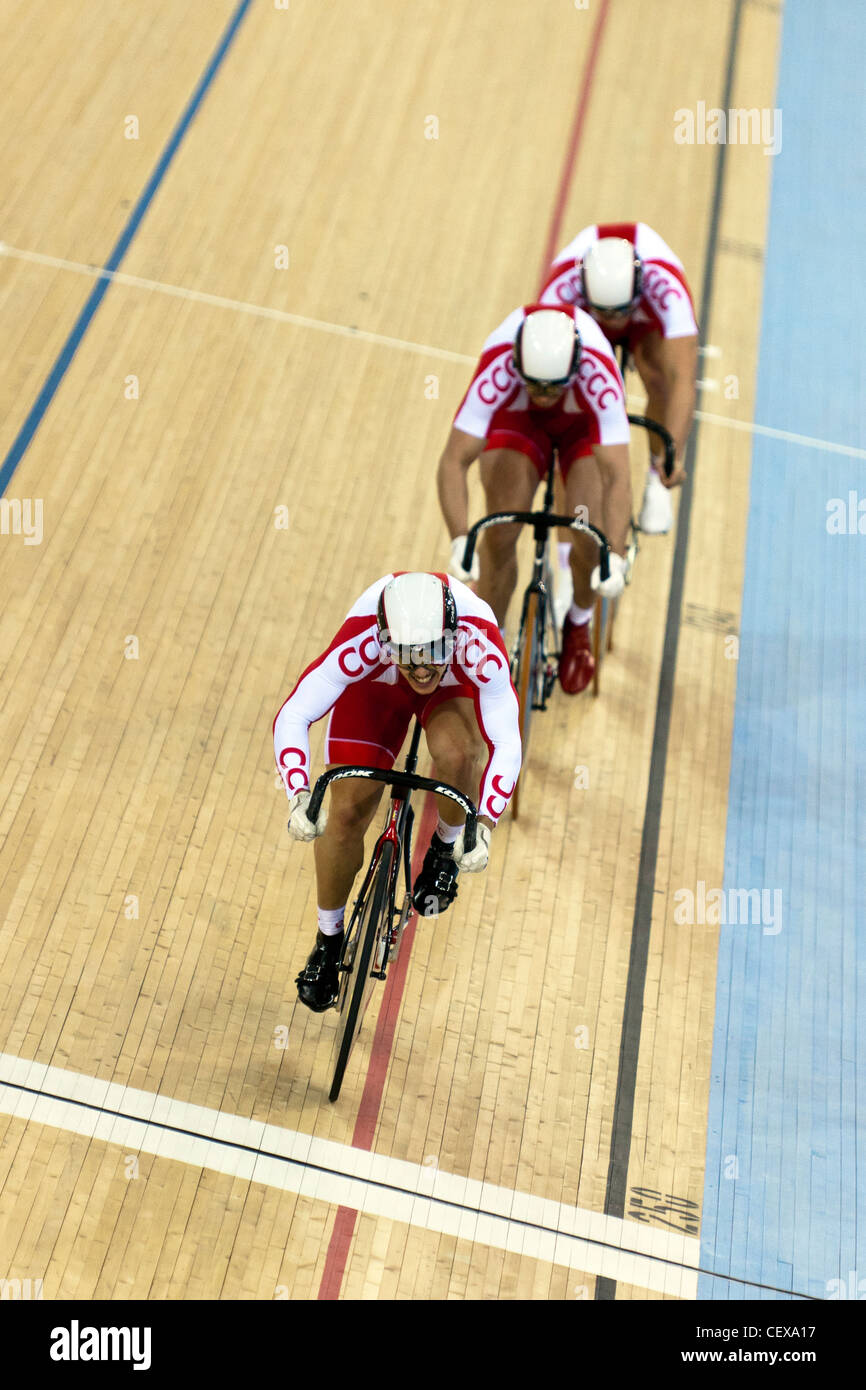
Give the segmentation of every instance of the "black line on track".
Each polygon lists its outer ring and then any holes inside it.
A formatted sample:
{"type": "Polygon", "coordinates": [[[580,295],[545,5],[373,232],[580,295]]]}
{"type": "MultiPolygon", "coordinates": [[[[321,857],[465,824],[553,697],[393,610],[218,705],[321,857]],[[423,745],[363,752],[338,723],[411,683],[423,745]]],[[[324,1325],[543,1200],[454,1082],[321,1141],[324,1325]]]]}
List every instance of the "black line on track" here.
{"type": "MultiPolygon", "coordinates": [[[[624,1218],[626,1204],[628,1167],[631,1146],[636,1080],[657,864],[659,833],[665,779],[692,502],[696,474],[699,421],[695,420],[685,456],[688,478],[682,489],[663,648],[641,848],[622,1029],[604,1214],[624,1218]]],[[[719,144],[701,297],[699,345],[704,347],[713,292],[726,161],[727,143],[719,144]]],[[[743,0],[734,0],[728,47],[722,110],[730,109],[743,0]]],[[[616,1281],[600,1275],[596,1282],[595,1300],[615,1300],[616,1281]]],[[[698,388],[696,411],[702,406],[702,389],[698,388]]]]}
{"type": "MultiPolygon", "coordinates": [[[[702,1269],[668,1257],[658,1256],[587,1236],[573,1234],[545,1224],[511,1216],[369,1177],[361,1177],[327,1165],[313,1163],[235,1140],[222,1138],[185,1127],[147,1118],[0,1078],[0,1089],[5,1088],[143,1126],[283,1163],[287,1166],[360,1182],[372,1188],[429,1202],[438,1206],[503,1222],[529,1230],[573,1240],[679,1268],[690,1273],[705,1273],[751,1288],[758,1288],[812,1301],[822,1301],[813,1296],[702,1269]]],[[[31,1121],[30,1116],[12,1116],[28,1123],[32,1122],[75,1133],[41,1120],[31,1121]]],[[[112,1143],[113,1139],[98,1137],[97,1142],[112,1143]]],[[[185,1160],[206,1168],[194,1160],[185,1160]]]]}

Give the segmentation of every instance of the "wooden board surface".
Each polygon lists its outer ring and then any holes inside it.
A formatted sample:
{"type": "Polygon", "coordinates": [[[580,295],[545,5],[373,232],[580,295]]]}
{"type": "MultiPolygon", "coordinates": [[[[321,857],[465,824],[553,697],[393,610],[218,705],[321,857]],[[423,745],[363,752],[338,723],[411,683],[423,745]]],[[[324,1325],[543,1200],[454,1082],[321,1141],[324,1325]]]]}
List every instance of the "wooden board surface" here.
{"type": "MultiPolygon", "coordinates": [[[[536,289],[596,16],[557,1],[399,5],[389,0],[294,0],[289,11],[254,3],[135,236],[111,284],[6,492],[44,502],[43,543],[3,536],[0,817],[0,1052],[351,1146],[367,1075],[370,1042],[361,1041],[336,1108],[325,1098],[333,1023],[299,1007],[292,983],[316,926],[312,855],[286,841],[284,796],[274,786],[269,724],[300,669],[323,648],[360,590],[390,568],[442,567],[449,551],[435,496],[435,463],[484,336],[536,289]]],[[[645,539],[599,699],[557,697],[536,723],[519,824],[502,823],[487,875],[465,883],[455,910],[417,930],[372,1146],[375,1153],[594,1212],[603,1212],[630,940],[674,537],[645,539]]],[[[67,0],[45,31],[46,7],[13,5],[10,71],[0,102],[13,186],[0,259],[0,321],[7,346],[2,443],[12,444],[108,256],[230,18],[230,6],[114,5],[95,31],[86,6],[67,0]],[[123,139],[128,114],[140,117],[139,140],[123,139]],[[53,82],[59,51],[79,55],[53,82]]],[[[710,928],[675,928],[671,901],[676,888],[721,879],[736,662],[725,651],[740,609],[750,436],[711,422],[702,426],[675,685],[628,1184],[701,1202],[717,943],[710,928]]],[[[132,1180],[116,1145],[3,1116],[0,1249],[10,1272],[44,1275],[46,1296],[212,1298],[317,1297],[338,1205],[145,1154],[132,1180]]],[[[710,224],[716,150],[674,142],[674,109],[721,101],[730,4],[614,1],[606,23],[561,226],[563,243],[595,219],[640,217],[670,240],[698,295],[710,224]]],[[[341,1294],[359,1298],[569,1298],[596,1276],[371,1214],[355,1223],[341,1294]]],[[[722,352],[701,366],[718,384],[703,406],[723,418],[751,420],[770,162],[758,146],[729,152],[708,341],[722,352]]],[[[779,14],[747,4],[737,57],[736,104],[772,107],[779,14]]],[[[636,439],[632,474],[639,489],[646,455],[636,439]]],[[[619,1298],[661,1296],[621,1280],[619,1298]]]]}

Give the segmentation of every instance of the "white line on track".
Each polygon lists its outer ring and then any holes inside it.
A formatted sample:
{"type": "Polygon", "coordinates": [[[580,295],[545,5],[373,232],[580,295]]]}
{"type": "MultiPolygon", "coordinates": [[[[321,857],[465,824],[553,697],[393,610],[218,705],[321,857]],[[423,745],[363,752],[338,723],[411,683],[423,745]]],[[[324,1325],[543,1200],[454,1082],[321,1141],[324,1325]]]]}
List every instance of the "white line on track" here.
{"type": "MultiPolygon", "coordinates": [[[[118,272],[108,272],[102,268],[16,248],[0,242],[0,255],[88,276],[95,279],[108,279],[128,286],[282,322],[334,335],[410,352],[424,357],[475,366],[477,357],[302,316],[281,310],[118,272]]],[[[839,443],[702,411],[695,411],[695,418],[712,425],[801,445],[822,451],[866,460],[866,449],[839,443]]],[[[705,351],[707,356],[721,355],[721,350],[710,345],[705,351]]],[[[633,409],[643,403],[632,400],[629,404],[633,409]]]]}
{"type": "Polygon", "coordinates": [[[390,337],[343,325],[334,324],[281,310],[131,275],[120,271],[110,272],[98,267],[13,248],[0,241],[0,254],[17,259],[85,275],[95,279],[105,279],[134,288],[149,290],[166,295],[311,329],[321,332],[368,342],[443,360],[475,366],[477,359],[447,350],[390,337]]]}
{"type": "Polygon", "coordinates": [[[126,1152],[147,1153],[406,1224],[685,1299],[697,1298],[698,1239],[578,1208],[550,1200],[235,1115],[228,1114],[0,1052],[0,1113],[119,1146],[126,1152]]]}

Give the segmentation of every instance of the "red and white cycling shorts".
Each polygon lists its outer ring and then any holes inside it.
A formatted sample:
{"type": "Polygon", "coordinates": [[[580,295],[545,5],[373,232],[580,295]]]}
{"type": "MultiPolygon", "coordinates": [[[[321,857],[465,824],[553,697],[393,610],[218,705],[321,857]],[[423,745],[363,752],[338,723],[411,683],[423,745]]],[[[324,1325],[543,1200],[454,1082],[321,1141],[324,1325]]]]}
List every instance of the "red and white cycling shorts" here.
{"type": "Polygon", "coordinates": [[[463,697],[476,701],[477,689],[466,679],[460,677],[458,685],[440,686],[429,695],[414,692],[400,674],[394,686],[363,679],[348,686],[333,705],[327,729],[324,752],[326,764],[355,764],[390,769],[398,756],[413,717],[417,716],[424,728],[435,709],[451,699],[463,697]]]}
{"type": "MultiPolygon", "coordinates": [[[[654,332],[661,341],[662,335],[658,323],[652,320],[635,322],[630,319],[622,329],[618,329],[615,333],[608,330],[603,324],[599,325],[613,348],[620,348],[624,343],[629,357],[633,358],[637,345],[654,332]]],[[[621,360],[617,354],[617,363],[621,360]]]]}
{"type": "Polygon", "coordinates": [[[591,455],[596,441],[591,418],[585,414],[576,417],[555,411],[556,419],[551,421],[552,428],[541,429],[538,422],[539,410],[518,411],[502,409],[496,412],[491,421],[484,453],[496,449],[511,449],[525,455],[533,464],[542,480],[546,477],[553,448],[557,450],[560,470],[564,480],[576,459],[591,455]]]}

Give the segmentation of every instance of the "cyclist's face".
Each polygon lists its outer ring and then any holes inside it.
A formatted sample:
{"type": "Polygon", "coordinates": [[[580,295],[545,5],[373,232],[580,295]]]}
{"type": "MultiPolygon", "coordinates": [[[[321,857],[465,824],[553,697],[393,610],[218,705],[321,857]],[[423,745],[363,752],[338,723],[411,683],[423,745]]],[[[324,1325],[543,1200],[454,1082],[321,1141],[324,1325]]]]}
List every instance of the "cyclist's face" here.
{"type": "Polygon", "coordinates": [[[607,311],[592,308],[590,312],[599,323],[613,330],[622,330],[627,324],[630,317],[630,310],[607,311]]]}
{"type": "Polygon", "coordinates": [[[533,404],[542,407],[549,407],[555,404],[563,394],[564,388],[560,385],[543,385],[529,382],[527,386],[527,392],[533,404]]]}
{"type": "Polygon", "coordinates": [[[399,665],[399,670],[412,689],[419,693],[430,693],[438,686],[446,669],[445,665],[415,665],[411,666],[399,665]]]}

